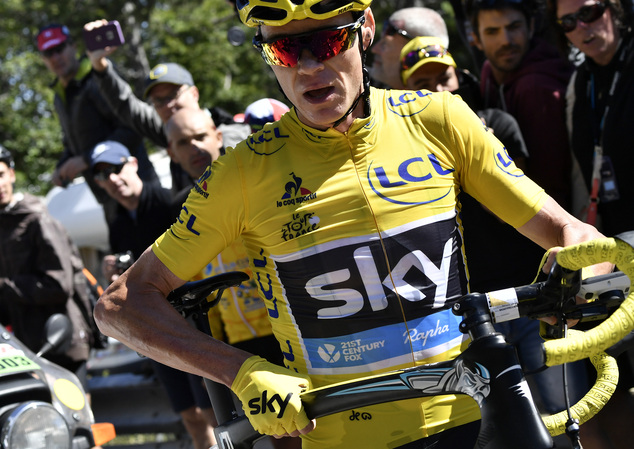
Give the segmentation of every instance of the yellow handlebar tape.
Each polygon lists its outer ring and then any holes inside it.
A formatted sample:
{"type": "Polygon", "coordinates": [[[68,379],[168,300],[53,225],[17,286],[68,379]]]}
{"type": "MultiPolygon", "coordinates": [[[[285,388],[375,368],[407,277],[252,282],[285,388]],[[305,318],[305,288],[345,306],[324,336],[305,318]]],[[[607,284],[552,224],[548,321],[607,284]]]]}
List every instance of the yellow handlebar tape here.
{"type": "MultiPolygon", "coordinates": [[[[601,352],[589,358],[597,371],[597,379],[594,385],[578,403],[571,407],[571,414],[573,418],[579,420],[579,424],[583,424],[591,418],[603,408],[611,397],[615,390],[618,382],[619,375],[618,366],[616,360],[604,352],[601,352]]],[[[544,417],[542,417],[543,421],[551,436],[562,435],[565,431],[568,418],[567,409],[556,414],[544,417]]]]}
{"type": "Polygon", "coordinates": [[[613,345],[634,330],[634,286],[631,281],[634,277],[634,248],[621,240],[610,238],[602,238],[567,247],[561,250],[557,255],[557,262],[563,267],[575,270],[592,265],[605,262],[610,262],[616,264],[617,268],[627,275],[631,283],[630,293],[623,303],[611,316],[598,326],[588,331],[574,334],[571,338],[551,340],[545,342],[546,365],[552,366],[575,361],[590,357],[613,345]]]}

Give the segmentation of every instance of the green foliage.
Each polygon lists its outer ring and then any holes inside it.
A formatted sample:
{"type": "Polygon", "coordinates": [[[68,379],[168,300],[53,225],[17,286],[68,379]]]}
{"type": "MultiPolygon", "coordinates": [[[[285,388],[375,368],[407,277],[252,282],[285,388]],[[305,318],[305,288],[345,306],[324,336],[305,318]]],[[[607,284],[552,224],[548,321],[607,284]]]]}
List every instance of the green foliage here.
{"type": "MultiPolygon", "coordinates": [[[[110,57],[139,95],[143,80],[151,67],[158,63],[167,61],[178,62],[191,71],[201,94],[200,103],[204,106],[221,106],[233,114],[242,112],[249,103],[263,97],[271,97],[285,101],[270,70],[251,46],[254,30],[241,25],[230,3],[225,0],[57,0],[53,2],[45,0],[3,0],[0,4],[0,141],[15,154],[18,179],[17,188],[44,195],[51,187],[50,176],[62,151],[61,132],[52,104],[53,96],[49,86],[53,79],[42,62],[35,45],[35,37],[40,26],[54,22],[68,25],[79,48],[83,52],[81,31],[84,24],[97,19],[120,20],[127,43],[110,57]],[[233,26],[245,34],[244,44],[233,47],[226,35],[233,26]]],[[[381,24],[394,10],[410,6],[428,6],[440,11],[451,21],[451,9],[447,2],[404,0],[374,0],[373,7],[380,33],[381,24]]]]}

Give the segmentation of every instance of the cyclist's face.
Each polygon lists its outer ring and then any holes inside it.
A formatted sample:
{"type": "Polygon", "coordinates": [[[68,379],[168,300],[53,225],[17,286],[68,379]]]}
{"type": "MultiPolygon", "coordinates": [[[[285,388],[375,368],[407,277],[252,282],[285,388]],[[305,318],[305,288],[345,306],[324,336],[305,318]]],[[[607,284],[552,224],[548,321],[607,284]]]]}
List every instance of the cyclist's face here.
{"type": "Polygon", "coordinates": [[[458,78],[454,67],[436,62],[430,62],[423,65],[407,79],[407,89],[418,90],[425,89],[436,92],[448,91],[452,92],[459,88],[458,78]]]}
{"type": "Polygon", "coordinates": [[[204,111],[200,110],[195,113],[191,113],[187,110],[183,110],[176,113],[172,118],[168,127],[169,153],[173,161],[181,165],[191,178],[197,179],[202,175],[207,167],[220,156],[220,152],[223,145],[222,133],[217,130],[212,119],[204,111]]]}
{"type": "Polygon", "coordinates": [[[486,57],[490,62],[497,81],[501,83],[515,70],[519,67],[525,54],[527,53],[532,35],[532,29],[521,11],[511,8],[505,8],[497,10],[481,10],[478,14],[478,33],[473,35],[476,46],[483,51],[486,57]]]}
{"type": "Polygon", "coordinates": [[[14,170],[8,167],[6,163],[0,161],[0,207],[4,207],[10,203],[13,197],[13,185],[15,181],[15,174],[14,170]]]}
{"type": "MultiPolygon", "coordinates": [[[[324,130],[328,128],[346,113],[354,101],[363,92],[363,78],[361,56],[357,34],[354,45],[350,49],[322,62],[318,61],[309,50],[304,49],[296,67],[271,66],[284,92],[296,109],[300,120],[308,126],[324,130]]],[[[298,21],[292,21],[280,27],[262,26],[261,31],[265,41],[284,36],[291,36],[316,30],[354,23],[353,15],[349,13],[324,20],[307,19],[298,21]]],[[[361,27],[365,49],[369,45],[374,33],[374,20],[372,13],[367,11],[365,25],[361,27]]],[[[341,125],[341,129],[347,129],[354,117],[358,116],[355,110],[341,125]]],[[[363,105],[359,104],[358,111],[362,110],[363,105]]]]}
{"type": "MultiPolygon", "coordinates": [[[[612,13],[610,9],[606,7],[605,12],[597,19],[587,24],[577,19],[576,28],[565,34],[568,40],[577,48],[599,65],[607,65],[612,59],[617,49],[620,36],[619,30],[614,23],[612,13]]],[[[581,7],[595,4],[595,0],[557,0],[557,19],[566,15],[577,13],[581,7]]]]}

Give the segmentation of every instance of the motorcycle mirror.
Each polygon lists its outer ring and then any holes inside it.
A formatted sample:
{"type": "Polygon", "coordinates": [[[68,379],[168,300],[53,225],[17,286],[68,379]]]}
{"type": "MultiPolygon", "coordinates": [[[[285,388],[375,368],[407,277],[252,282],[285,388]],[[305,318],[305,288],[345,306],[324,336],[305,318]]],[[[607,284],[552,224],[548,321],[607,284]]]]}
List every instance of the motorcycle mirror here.
{"type": "Polygon", "coordinates": [[[72,325],[69,318],[63,314],[55,314],[50,316],[45,324],[45,338],[46,340],[43,346],[37,354],[37,356],[41,356],[52,351],[61,352],[67,348],[71,341],[72,337],[72,325]]]}

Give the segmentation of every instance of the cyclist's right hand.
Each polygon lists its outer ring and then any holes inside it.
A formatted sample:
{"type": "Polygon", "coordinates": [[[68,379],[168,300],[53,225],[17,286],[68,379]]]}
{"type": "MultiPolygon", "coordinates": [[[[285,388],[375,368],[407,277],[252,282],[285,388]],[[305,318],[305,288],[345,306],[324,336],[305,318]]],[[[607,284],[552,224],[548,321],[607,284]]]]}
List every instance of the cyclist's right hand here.
{"type": "Polygon", "coordinates": [[[281,436],[287,435],[296,436],[307,433],[314,428],[314,424],[307,416],[301,401],[300,394],[311,387],[310,377],[295,373],[283,367],[270,363],[258,356],[252,356],[244,362],[234,380],[231,388],[241,401],[247,417],[255,429],[262,434],[281,436]]]}

